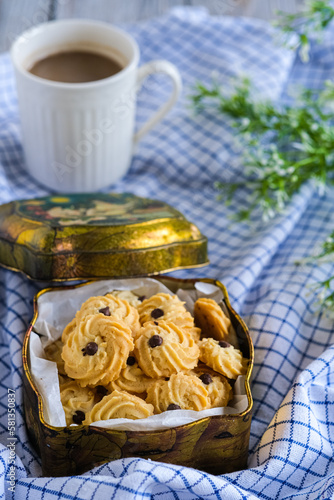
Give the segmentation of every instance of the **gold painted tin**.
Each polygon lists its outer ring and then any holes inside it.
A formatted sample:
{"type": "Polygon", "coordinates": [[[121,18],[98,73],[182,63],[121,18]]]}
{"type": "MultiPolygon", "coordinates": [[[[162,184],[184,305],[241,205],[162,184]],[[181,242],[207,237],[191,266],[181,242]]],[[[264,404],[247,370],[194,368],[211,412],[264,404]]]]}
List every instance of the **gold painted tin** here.
{"type": "Polygon", "coordinates": [[[45,422],[43,415],[43,404],[41,396],[33,382],[30,369],[29,348],[30,335],[38,315],[38,299],[43,293],[74,288],[87,285],[87,283],[74,286],[60,287],[42,290],[34,299],[35,312],[32,322],[26,334],[23,347],[24,387],[24,400],[26,423],[31,438],[41,457],[44,476],[61,476],[80,474],[100,464],[121,458],[139,457],[196,468],[215,474],[221,474],[243,469],[247,466],[248,448],[251,421],[252,399],[249,382],[254,360],[253,345],[246,325],[231,307],[226,289],[220,282],[211,279],[181,280],[168,277],[156,277],[173,292],[180,288],[187,290],[194,289],[196,283],[203,282],[218,286],[223,292],[224,300],[237,334],[239,345],[244,357],[249,359],[248,369],[245,379],[245,388],[248,404],[246,410],[238,414],[207,417],[195,422],[170,429],[146,432],[109,430],[91,426],[52,427],[45,422]]]}
{"type": "Polygon", "coordinates": [[[193,223],[189,222],[181,213],[169,205],[160,201],[141,198],[128,193],[118,194],[103,194],[74,194],[62,196],[51,196],[27,200],[15,201],[0,206],[0,265],[24,273],[29,277],[36,280],[60,281],[152,275],[177,269],[201,266],[207,264],[207,240],[193,223]]]}

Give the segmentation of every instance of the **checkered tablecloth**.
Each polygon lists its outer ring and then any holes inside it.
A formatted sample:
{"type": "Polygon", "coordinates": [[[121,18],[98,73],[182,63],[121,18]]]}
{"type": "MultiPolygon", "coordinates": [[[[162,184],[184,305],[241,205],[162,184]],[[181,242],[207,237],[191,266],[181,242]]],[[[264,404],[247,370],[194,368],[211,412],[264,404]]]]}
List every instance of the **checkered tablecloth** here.
{"type": "MultiPolygon", "coordinates": [[[[329,34],[321,47],[313,48],[309,65],[303,65],[296,56],[274,44],[270,25],[257,20],[211,17],[203,9],[177,8],[165,17],[125,28],[138,39],[143,61],[165,58],[176,64],[182,74],[184,85],[183,97],[166,119],[141,142],[127,178],[107,190],[129,191],[138,195],[161,199],[173,205],[198,225],[209,240],[210,267],[173,273],[180,277],[215,277],[227,285],[233,307],[247,320],[255,346],[255,361],[252,385],[254,404],[248,469],[217,477],[192,469],[133,458],[111,462],[78,477],[56,478],[42,477],[40,460],[29,443],[23,417],[21,347],[26,328],[32,316],[32,298],[42,286],[8,270],[0,270],[0,314],[1,332],[0,355],[0,488],[1,498],[30,499],[152,499],[156,500],[229,499],[334,499],[334,373],[333,320],[318,312],[309,285],[334,271],[333,267],[296,266],[295,262],[312,253],[333,227],[333,189],[322,199],[307,185],[292,202],[284,215],[278,216],[269,224],[262,224],[259,216],[251,227],[245,224],[231,224],[230,216],[239,209],[246,208],[245,193],[239,192],[229,208],[217,200],[213,183],[217,180],[227,182],[234,177],[243,175],[242,164],[233,140],[235,135],[225,118],[214,112],[193,116],[187,97],[197,79],[209,83],[214,71],[223,85],[228,85],[231,76],[250,75],[262,96],[287,99],[287,89],[292,82],[317,87],[325,79],[334,77],[333,33],[329,34]],[[16,390],[16,492],[10,491],[7,415],[7,388],[16,390]]],[[[8,54],[0,57],[0,202],[43,195],[49,193],[25,173],[13,72],[8,54]]],[[[170,90],[163,77],[155,76],[144,85],[138,100],[138,123],[142,122],[165,98],[170,90]]]]}

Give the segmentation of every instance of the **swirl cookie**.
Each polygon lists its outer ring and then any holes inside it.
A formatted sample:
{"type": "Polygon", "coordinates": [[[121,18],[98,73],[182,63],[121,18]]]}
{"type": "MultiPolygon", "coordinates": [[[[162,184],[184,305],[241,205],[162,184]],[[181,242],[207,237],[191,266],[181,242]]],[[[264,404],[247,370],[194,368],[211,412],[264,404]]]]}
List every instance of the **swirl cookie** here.
{"type": "Polygon", "coordinates": [[[178,326],[185,329],[193,336],[194,340],[199,340],[200,336],[200,329],[194,326],[194,320],[191,315],[186,309],[183,302],[175,295],[171,295],[163,293],[159,293],[145,300],[138,306],[138,310],[140,317],[140,321],[142,325],[149,321],[160,320],[171,321],[178,326]]]}
{"type": "MultiPolygon", "coordinates": [[[[115,290],[111,292],[112,296],[117,297],[120,299],[125,300],[133,307],[137,308],[141,303],[141,300],[139,300],[139,297],[129,290],[115,290]]],[[[110,294],[106,294],[106,296],[109,296],[110,294]]]]}
{"type": "Polygon", "coordinates": [[[95,403],[95,392],[91,389],[82,387],[75,381],[71,380],[61,385],[60,390],[61,401],[64,409],[66,421],[66,425],[70,425],[74,423],[80,425],[86,417],[86,413],[92,409],[95,403]]]}
{"type": "Polygon", "coordinates": [[[126,361],[130,353],[133,349],[133,342],[130,328],[124,323],[113,318],[100,313],[98,314],[88,315],[81,320],[76,329],[68,338],[62,350],[62,358],[64,362],[65,371],[69,377],[77,380],[80,385],[84,387],[88,385],[106,385],[118,377],[122,368],[126,366],[126,361]]]}
{"type": "Polygon", "coordinates": [[[173,321],[176,325],[184,330],[197,342],[200,340],[201,334],[201,329],[195,326],[194,321],[194,320],[191,315],[187,311],[187,316],[183,316],[183,317],[177,320],[176,319],[173,321]]]}
{"type": "Polygon", "coordinates": [[[110,394],[106,396],[98,403],[94,406],[92,410],[88,413],[84,422],[87,425],[97,421],[120,418],[137,419],[145,418],[153,415],[153,406],[147,403],[142,399],[134,395],[132,395],[124,391],[115,390],[110,394]]]}
{"type": "Polygon", "coordinates": [[[146,322],[139,332],[139,337],[136,339],[134,352],[139,365],[146,375],[153,378],[160,377],[167,377],[177,372],[194,368],[198,364],[199,348],[191,336],[184,330],[180,328],[170,321],[154,321],[146,322]]]}
{"type": "Polygon", "coordinates": [[[211,338],[205,338],[200,343],[200,355],[199,357],[201,361],[210,367],[215,371],[231,379],[236,379],[238,376],[246,373],[248,360],[243,357],[241,351],[235,348],[226,341],[218,341],[211,338]]]}
{"type": "Polygon", "coordinates": [[[134,356],[130,354],[127,360],[125,369],[123,368],[118,378],[114,381],[110,383],[109,387],[110,391],[117,390],[124,390],[131,394],[141,395],[145,393],[152,382],[152,378],[148,377],[139,366],[134,356]]]}
{"type": "Polygon", "coordinates": [[[200,379],[194,375],[189,375],[181,372],[172,376],[167,380],[155,380],[148,389],[147,394],[146,402],[153,405],[155,413],[161,413],[165,411],[180,409],[187,410],[194,410],[199,411],[210,408],[211,404],[207,389],[200,379]]]}
{"type": "Polygon", "coordinates": [[[227,341],[235,347],[238,347],[237,338],[233,327],[229,318],[224,313],[218,303],[211,299],[205,298],[201,298],[196,301],[194,307],[194,312],[195,324],[202,330],[202,337],[211,337],[218,341],[227,341]]]}
{"type": "Polygon", "coordinates": [[[110,293],[105,296],[100,296],[92,297],[83,303],[80,309],[76,314],[77,325],[87,316],[94,314],[102,314],[108,317],[112,317],[114,319],[123,321],[131,330],[135,336],[140,327],[138,311],[126,301],[114,296],[110,293]]]}
{"type": "Polygon", "coordinates": [[[67,340],[70,335],[72,334],[76,327],[77,323],[76,318],[73,318],[69,324],[67,325],[63,331],[61,338],[62,343],[66,343],[67,340]]]}
{"type": "Polygon", "coordinates": [[[227,406],[229,401],[232,397],[233,394],[232,389],[226,378],[208,367],[206,365],[200,364],[195,369],[190,372],[197,376],[201,381],[204,385],[208,393],[209,398],[210,402],[212,408],[219,407],[223,407],[227,406]]]}
{"type": "Polygon", "coordinates": [[[59,339],[54,342],[53,343],[48,345],[45,349],[45,354],[47,359],[56,363],[57,364],[58,374],[61,375],[66,375],[66,373],[64,367],[64,362],[61,356],[63,346],[63,342],[59,339]]]}

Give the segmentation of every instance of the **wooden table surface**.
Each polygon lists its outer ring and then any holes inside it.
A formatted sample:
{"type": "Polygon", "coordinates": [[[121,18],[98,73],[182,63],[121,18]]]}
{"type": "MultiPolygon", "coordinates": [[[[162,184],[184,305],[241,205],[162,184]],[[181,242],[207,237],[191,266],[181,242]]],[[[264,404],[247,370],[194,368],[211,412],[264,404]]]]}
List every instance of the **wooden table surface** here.
{"type": "Polygon", "coordinates": [[[0,0],[0,52],[8,50],[11,44],[18,34],[33,26],[46,21],[56,19],[80,17],[102,20],[109,22],[122,23],[135,22],[144,19],[161,15],[173,6],[180,5],[205,5],[213,15],[244,15],[270,19],[275,15],[275,11],[279,9],[289,12],[294,12],[302,6],[304,0],[0,0]]]}

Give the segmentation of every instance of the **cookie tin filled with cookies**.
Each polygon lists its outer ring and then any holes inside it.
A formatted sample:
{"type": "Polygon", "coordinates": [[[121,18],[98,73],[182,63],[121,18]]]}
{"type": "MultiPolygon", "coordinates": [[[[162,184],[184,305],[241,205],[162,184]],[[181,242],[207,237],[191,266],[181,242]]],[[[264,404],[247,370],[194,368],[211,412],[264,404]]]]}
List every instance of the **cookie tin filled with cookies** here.
{"type": "Polygon", "coordinates": [[[244,468],[247,462],[252,403],[249,381],[253,364],[253,347],[246,325],[231,307],[225,287],[217,281],[209,279],[181,280],[169,277],[154,277],[96,281],[82,284],[42,290],[35,298],[35,315],[26,336],[23,349],[25,406],[27,424],[31,438],[41,456],[44,475],[56,476],[79,474],[99,464],[120,458],[137,457],[188,466],[219,474],[244,468]]]}
{"type": "Polygon", "coordinates": [[[160,201],[140,198],[130,194],[78,194],[12,202],[0,207],[0,264],[38,280],[70,282],[44,289],[35,296],[33,318],[25,336],[23,350],[25,416],[30,437],[40,455],[44,475],[57,476],[80,474],[99,464],[120,458],[139,457],[193,467],[215,473],[231,472],[245,467],[247,462],[252,403],[249,381],[253,364],[253,347],[246,325],[231,307],[226,289],[221,283],[211,279],[183,280],[159,275],[171,270],[207,265],[207,240],[195,225],[172,207],[160,201]]]}

